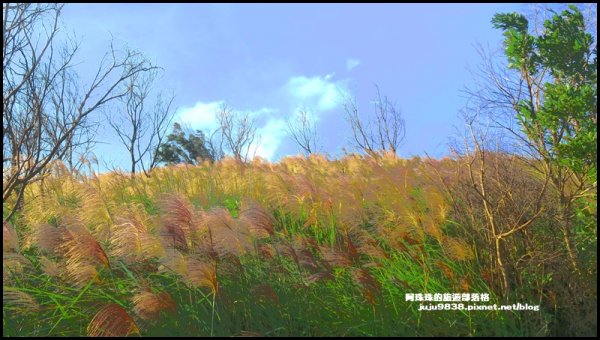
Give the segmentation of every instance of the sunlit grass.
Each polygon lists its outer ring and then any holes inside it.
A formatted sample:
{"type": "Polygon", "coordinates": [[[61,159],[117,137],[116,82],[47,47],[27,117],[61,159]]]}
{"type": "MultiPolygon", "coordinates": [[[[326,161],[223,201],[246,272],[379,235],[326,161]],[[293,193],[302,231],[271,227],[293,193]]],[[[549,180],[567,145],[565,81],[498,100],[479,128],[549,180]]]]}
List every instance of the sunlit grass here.
{"type": "Polygon", "coordinates": [[[406,160],[387,155],[379,159],[352,156],[332,161],[320,156],[286,158],[276,165],[257,160],[245,166],[228,159],[214,165],[176,166],[155,169],[149,178],[118,173],[78,176],[56,168],[48,178],[29,187],[23,212],[4,228],[3,325],[5,336],[75,336],[79,335],[208,336],[256,335],[275,336],[344,336],[521,335],[520,315],[503,312],[418,311],[418,303],[405,301],[405,293],[443,293],[466,292],[491,293],[492,304],[496,299],[479,272],[470,242],[455,235],[445,213],[448,209],[443,196],[427,177],[428,168],[418,159],[406,160]]]}

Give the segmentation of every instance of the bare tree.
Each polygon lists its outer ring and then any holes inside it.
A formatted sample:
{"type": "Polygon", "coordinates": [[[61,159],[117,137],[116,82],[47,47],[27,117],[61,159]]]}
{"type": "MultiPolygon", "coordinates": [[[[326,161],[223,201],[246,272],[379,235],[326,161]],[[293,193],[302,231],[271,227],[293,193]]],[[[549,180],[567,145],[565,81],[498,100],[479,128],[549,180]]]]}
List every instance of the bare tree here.
{"type": "Polygon", "coordinates": [[[100,123],[96,121],[86,120],[74,133],[73,135],[66,139],[65,144],[67,149],[62,159],[66,166],[72,171],[79,172],[90,157],[93,157],[93,151],[98,142],[95,138],[100,123]]]}
{"type": "Polygon", "coordinates": [[[388,100],[387,96],[382,97],[378,86],[376,86],[377,90],[377,96],[374,102],[376,108],[374,121],[370,120],[366,121],[362,120],[355,100],[347,97],[344,106],[352,132],[352,138],[353,142],[357,148],[371,155],[375,155],[381,151],[388,151],[396,154],[405,137],[405,122],[400,111],[388,100]]]}
{"type": "MultiPolygon", "coordinates": [[[[556,223],[559,227],[563,237],[566,252],[574,269],[578,273],[577,257],[576,250],[572,239],[573,211],[577,200],[583,197],[593,197],[596,193],[598,183],[556,161],[557,156],[552,150],[550,141],[554,142],[564,140],[569,122],[565,122],[558,132],[544,139],[545,132],[540,129],[536,133],[540,137],[533,139],[528,137],[527,131],[517,119],[523,102],[529,102],[533,112],[539,111],[544,102],[545,83],[553,82],[548,68],[541,68],[538,72],[531,74],[519,72],[502,67],[503,63],[497,59],[495,55],[486,51],[483,47],[479,46],[478,50],[482,58],[482,63],[475,75],[476,83],[474,87],[465,89],[471,108],[477,107],[483,117],[489,120],[492,127],[504,136],[510,143],[513,152],[521,157],[522,161],[537,173],[543,176],[549,176],[551,185],[558,194],[560,203],[557,210],[561,212],[556,218],[556,223]]],[[[590,162],[582,173],[595,166],[590,162]]],[[[595,111],[590,115],[595,125],[596,121],[595,111]]]]}
{"type": "Polygon", "coordinates": [[[305,109],[301,109],[295,119],[290,119],[287,123],[287,130],[296,144],[301,147],[305,154],[308,155],[317,152],[317,141],[316,124],[308,118],[308,113],[305,109]]]}
{"type": "Polygon", "coordinates": [[[250,152],[256,137],[256,121],[250,117],[249,112],[243,113],[234,111],[225,104],[223,104],[217,114],[217,118],[219,125],[219,130],[221,138],[221,142],[229,152],[231,152],[235,159],[240,162],[247,162],[250,156],[250,152]]]}
{"type": "MultiPolygon", "coordinates": [[[[527,166],[523,160],[515,155],[510,155],[503,147],[501,134],[492,135],[489,127],[483,126],[476,117],[467,118],[468,135],[465,139],[463,152],[452,150],[461,159],[466,170],[466,179],[462,190],[473,195],[474,205],[479,206],[479,210],[484,212],[484,219],[486,223],[485,234],[489,249],[491,272],[496,274],[497,284],[503,297],[507,297],[513,283],[517,280],[509,278],[519,273],[508,268],[513,268],[517,259],[511,259],[505,244],[514,233],[524,232],[521,238],[525,243],[524,247],[526,256],[528,251],[533,251],[528,235],[526,230],[548,209],[543,204],[549,181],[547,170],[540,179],[532,179],[522,172],[527,166]]],[[[455,198],[463,195],[455,192],[455,198]]]]}
{"type": "Polygon", "coordinates": [[[9,207],[6,222],[23,203],[23,194],[28,183],[37,179],[45,167],[53,160],[62,159],[76,144],[78,134],[89,121],[89,116],[107,103],[125,95],[126,91],[119,91],[120,85],[136,74],[155,68],[138,53],[129,50],[120,56],[112,44],[110,50],[104,57],[88,87],[82,89],[77,83],[72,61],[80,45],[72,40],[59,47],[54,41],[59,30],[58,22],[63,4],[3,4],[3,189],[3,202],[16,195],[16,202],[9,207]]]}
{"type": "Polygon", "coordinates": [[[124,108],[117,116],[108,117],[109,124],[116,133],[120,140],[127,150],[131,163],[130,171],[132,175],[139,171],[138,165],[146,175],[156,166],[158,159],[158,152],[173,117],[171,106],[174,99],[173,95],[164,100],[162,94],[158,94],[154,101],[154,106],[149,108],[152,104],[149,98],[152,94],[152,84],[156,78],[156,72],[138,73],[130,78],[127,85],[127,94],[119,99],[124,108]]]}

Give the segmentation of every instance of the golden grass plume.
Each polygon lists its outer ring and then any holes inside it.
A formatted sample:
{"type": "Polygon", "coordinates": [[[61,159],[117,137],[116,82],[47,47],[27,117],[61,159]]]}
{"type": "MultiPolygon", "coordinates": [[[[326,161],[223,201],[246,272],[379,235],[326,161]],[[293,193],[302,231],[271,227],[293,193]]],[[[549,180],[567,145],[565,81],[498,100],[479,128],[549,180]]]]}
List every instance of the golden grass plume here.
{"type": "Polygon", "coordinates": [[[10,309],[14,311],[22,314],[38,312],[40,307],[37,301],[29,294],[21,291],[16,288],[12,287],[7,287],[3,286],[3,306],[10,306],[10,309]]]}
{"type": "Polygon", "coordinates": [[[134,313],[140,317],[143,321],[155,320],[159,318],[161,312],[175,312],[176,308],[176,305],[169,293],[165,292],[154,293],[148,290],[144,290],[136,294],[132,297],[132,301],[134,304],[134,313]]]}
{"type": "Polygon", "coordinates": [[[131,316],[122,307],[115,303],[110,303],[99,310],[91,320],[87,328],[87,335],[93,337],[119,337],[128,336],[134,334],[139,334],[139,328],[131,316]]]}

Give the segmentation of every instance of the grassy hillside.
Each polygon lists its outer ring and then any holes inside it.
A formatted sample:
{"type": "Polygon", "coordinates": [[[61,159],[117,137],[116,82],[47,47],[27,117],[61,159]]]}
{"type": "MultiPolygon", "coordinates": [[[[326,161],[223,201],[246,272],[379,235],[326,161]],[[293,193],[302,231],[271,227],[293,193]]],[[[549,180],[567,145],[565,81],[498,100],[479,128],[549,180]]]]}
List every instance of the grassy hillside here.
{"type": "Polygon", "coordinates": [[[118,173],[82,175],[67,172],[61,164],[55,164],[49,175],[29,187],[22,212],[3,227],[3,336],[147,335],[236,336],[242,335],[299,336],[430,336],[453,335],[471,336],[548,335],[553,313],[548,296],[514,295],[508,302],[541,305],[541,311],[418,311],[420,302],[406,301],[406,293],[488,293],[490,302],[461,302],[465,304],[504,304],[494,291],[493,276],[486,267],[486,249],[480,249],[471,229],[454,217],[449,199],[437,179],[441,168],[451,169],[456,166],[453,160],[432,161],[435,166],[419,159],[400,159],[388,155],[378,158],[351,156],[332,161],[321,156],[286,158],[276,165],[258,160],[243,166],[228,158],[213,165],[163,167],[154,170],[149,178],[118,173]]]}

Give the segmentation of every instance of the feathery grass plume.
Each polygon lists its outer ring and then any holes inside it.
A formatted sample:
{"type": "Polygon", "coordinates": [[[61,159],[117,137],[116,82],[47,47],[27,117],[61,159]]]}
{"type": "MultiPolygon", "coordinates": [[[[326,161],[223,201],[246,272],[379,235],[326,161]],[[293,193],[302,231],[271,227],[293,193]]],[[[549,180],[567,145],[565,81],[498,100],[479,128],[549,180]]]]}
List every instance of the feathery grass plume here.
{"type": "Polygon", "coordinates": [[[246,199],[242,201],[239,217],[240,221],[244,221],[248,223],[250,233],[257,238],[266,238],[274,234],[274,219],[272,215],[257,202],[249,199],[246,199]]]}
{"type": "Polygon", "coordinates": [[[326,272],[321,272],[313,274],[307,277],[306,279],[308,283],[315,283],[321,281],[330,280],[334,280],[335,278],[331,272],[329,271],[324,271],[326,272]]]}
{"type": "Polygon", "coordinates": [[[65,272],[61,272],[63,278],[67,281],[71,282],[74,286],[78,287],[82,287],[86,285],[90,280],[98,281],[99,274],[97,270],[96,265],[90,263],[78,257],[71,257],[66,260],[65,268],[65,272]]]}
{"type": "Polygon", "coordinates": [[[324,262],[331,266],[344,267],[349,267],[352,265],[352,261],[349,255],[345,252],[340,251],[332,248],[321,246],[320,249],[322,258],[324,262]]]}
{"type": "Polygon", "coordinates": [[[380,259],[389,258],[389,254],[388,254],[383,250],[375,239],[367,233],[363,231],[358,239],[358,245],[356,249],[359,254],[365,255],[370,257],[375,260],[380,259]]]}
{"type": "Polygon", "coordinates": [[[198,241],[193,250],[193,253],[201,257],[206,257],[214,260],[218,259],[219,255],[215,247],[211,233],[210,229],[206,225],[202,223],[195,234],[198,241]]]}
{"type": "Polygon", "coordinates": [[[367,289],[363,288],[362,290],[363,296],[367,302],[373,306],[373,310],[374,310],[376,302],[375,301],[375,292],[372,290],[367,289]]]}
{"type": "Polygon", "coordinates": [[[408,238],[404,238],[409,244],[422,243],[425,239],[426,235],[424,225],[424,221],[427,217],[423,213],[419,212],[415,209],[408,212],[405,215],[410,222],[408,225],[408,238]],[[411,239],[414,243],[410,241],[411,239]]]}
{"type": "Polygon", "coordinates": [[[44,223],[48,223],[48,221],[54,220],[61,216],[66,216],[72,213],[68,207],[59,204],[60,200],[65,198],[54,197],[47,194],[44,196],[40,196],[35,199],[35,204],[34,204],[26,199],[22,214],[24,224],[33,227],[44,223]]]}
{"type": "Polygon", "coordinates": [[[111,205],[111,201],[105,200],[97,189],[91,186],[86,186],[81,195],[81,206],[78,210],[78,214],[83,224],[89,228],[96,239],[107,242],[111,232],[111,227],[114,223],[111,216],[110,210],[114,209],[111,205]]]}
{"type": "Polygon", "coordinates": [[[270,285],[266,284],[261,284],[263,285],[258,285],[252,288],[252,293],[254,297],[257,301],[269,301],[275,304],[279,304],[279,300],[277,294],[273,288],[270,285]]]}
{"type": "Polygon", "coordinates": [[[245,223],[240,223],[232,217],[227,209],[219,207],[213,209],[204,215],[202,224],[208,228],[210,236],[214,249],[220,257],[230,254],[240,256],[253,250],[253,245],[250,233],[248,227],[245,223]]]}
{"type": "Polygon", "coordinates": [[[309,197],[299,194],[286,193],[284,197],[283,195],[278,205],[282,211],[284,211],[291,216],[294,220],[300,220],[304,212],[308,209],[307,206],[310,199],[309,197]]]}
{"type": "Polygon", "coordinates": [[[219,288],[217,279],[216,262],[212,261],[208,262],[192,258],[185,258],[185,271],[180,274],[188,284],[198,287],[205,287],[210,288],[213,294],[217,293],[219,288]]]}
{"type": "Polygon", "coordinates": [[[111,245],[111,255],[120,258],[126,263],[133,263],[151,258],[164,256],[165,251],[159,239],[149,233],[142,221],[130,217],[128,218],[120,218],[116,219],[121,223],[114,226],[110,241],[111,245]]]}
{"type": "MultiPolygon", "coordinates": [[[[443,224],[446,221],[450,207],[443,201],[438,206],[437,210],[438,214],[434,217],[434,219],[437,223],[439,225],[443,224]]],[[[439,198],[443,200],[443,196],[439,194],[439,198]]]]}
{"type": "Polygon", "coordinates": [[[26,198],[22,213],[23,220],[26,225],[32,226],[47,222],[51,219],[60,216],[65,216],[74,213],[79,200],[79,192],[77,188],[77,183],[71,180],[67,173],[66,177],[58,177],[54,175],[47,176],[44,181],[44,193],[41,192],[42,185],[41,182],[35,182],[27,187],[32,191],[26,191],[26,198]]]}
{"type": "Polygon", "coordinates": [[[282,174],[276,172],[272,172],[265,176],[264,182],[265,192],[261,194],[270,207],[279,208],[283,207],[286,203],[287,195],[290,192],[289,183],[285,181],[282,174]]]}
{"type": "Polygon", "coordinates": [[[299,249],[295,252],[297,253],[299,263],[301,267],[307,269],[311,271],[315,271],[318,270],[318,266],[311,252],[307,249],[299,249]]]}
{"type": "Polygon", "coordinates": [[[162,222],[163,231],[162,235],[168,243],[169,245],[186,252],[189,250],[190,242],[189,238],[194,229],[196,229],[195,220],[195,216],[193,208],[187,199],[181,194],[174,193],[167,195],[160,200],[160,204],[163,211],[162,222]]]}
{"type": "Polygon", "coordinates": [[[458,280],[458,286],[461,291],[467,293],[465,292],[470,292],[471,284],[471,283],[468,277],[460,277],[458,280]]]}
{"type": "Polygon", "coordinates": [[[312,204],[308,216],[306,220],[303,224],[303,228],[307,228],[314,225],[318,222],[318,219],[316,205],[314,204],[312,204]]]}
{"type": "Polygon", "coordinates": [[[60,160],[54,160],[49,164],[51,172],[51,173],[54,177],[61,178],[66,178],[70,177],[71,173],[64,162],[60,160]]]}
{"type": "Polygon", "coordinates": [[[64,243],[60,246],[66,250],[65,256],[75,259],[78,258],[85,258],[92,263],[105,266],[110,267],[108,257],[104,250],[98,242],[81,223],[78,219],[65,219],[63,222],[67,231],[63,236],[64,243]]]}
{"type": "Polygon", "coordinates": [[[73,219],[65,221],[67,231],[64,238],[66,240],[59,246],[63,249],[66,259],[66,266],[65,264],[66,273],[65,278],[77,286],[82,286],[88,283],[89,281],[98,277],[97,266],[110,268],[110,264],[107,256],[103,249],[93,236],[81,225],[80,221],[73,219]]]}
{"type": "Polygon", "coordinates": [[[289,258],[294,261],[298,266],[299,264],[299,258],[293,246],[287,243],[278,243],[275,247],[279,256],[284,256],[289,258]]]}
{"type": "Polygon", "coordinates": [[[142,291],[136,294],[131,298],[134,305],[134,313],[140,317],[143,321],[156,320],[160,317],[160,312],[169,312],[174,313],[176,310],[176,305],[170,295],[166,292],[153,293],[148,290],[142,291]]]}
{"type": "MultiPolygon", "coordinates": [[[[355,226],[361,225],[372,219],[369,215],[372,214],[370,207],[366,207],[364,202],[368,202],[362,198],[354,198],[349,195],[345,195],[336,199],[334,202],[338,202],[335,205],[335,216],[340,225],[355,226]]],[[[344,190],[343,188],[339,190],[344,190]]]]}
{"type": "Polygon", "coordinates": [[[271,260],[275,257],[276,253],[276,249],[270,244],[262,244],[257,247],[257,252],[259,257],[264,260],[271,260]]]}
{"type": "Polygon", "coordinates": [[[16,288],[3,286],[3,307],[7,307],[10,306],[10,310],[22,314],[38,312],[40,307],[37,301],[29,294],[21,291],[16,288]]]}
{"type": "Polygon", "coordinates": [[[305,236],[300,234],[295,234],[294,237],[293,243],[295,248],[299,249],[304,248],[310,250],[314,252],[318,252],[319,248],[319,246],[317,242],[313,238],[309,236],[305,236]]]}
{"type": "Polygon", "coordinates": [[[493,277],[493,273],[488,270],[485,270],[481,272],[481,277],[482,279],[488,286],[493,287],[494,283],[493,277]]]}
{"type": "Polygon", "coordinates": [[[435,264],[440,268],[442,272],[448,279],[453,280],[454,280],[454,271],[448,265],[441,261],[436,261],[436,263],[435,264]]]}
{"type": "Polygon", "coordinates": [[[318,266],[316,261],[312,253],[308,248],[313,245],[308,240],[308,238],[296,236],[294,239],[293,246],[294,252],[296,255],[298,264],[303,268],[307,269],[313,272],[317,270],[318,266]]]}
{"type": "Polygon", "coordinates": [[[392,277],[390,281],[395,285],[398,287],[403,287],[407,289],[407,290],[411,290],[412,288],[407,282],[396,277],[392,277]]]}
{"type": "Polygon", "coordinates": [[[122,307],[115,303],[110,303],[97,312],[90,322],[87,328],[87,335],[93,337],[119,337],[128,336],[134,334],[139,334],[139,328],[131,316],[122,307]]]}
{"type": "Polygon", "coordinates": [[[327,198],[323,203],[323,207],[326,213],[329,214],[333,214],[333,201],[332,197],[327,197],[327,198]]]}
{"type": "Polygon", "coordinates": [[[353,280],[364,288],[374,291],[380,291],[381,288],[379,283],[367,270],[359,268],[354,268],[351,273],[353,280]]]}
{"type": "Polygon", "coordinates": [[[184,255],[180,253],[180,251],[174,248],[166,248],[164,257],[160,258],[159,273],[171,272],[175,273],[182,277],[184,277],[187,273],[187,268],[186,261],[184,255]]]}
{"type": "Polygon", "coordinates": [[[362,291],[365,298],[371,305],[375,305],[375,295],[379,293],[381,289],[379,282],[364,269],[356,268],[352,270],[351,275],[354,281],[362,287],[362,291]]]}
{"type": "Polygon", "coordinates": [[[330,163],[329,159],[325,155],[317,153],[317,154],[313,153],[308,155],[307,159],[310,163],[310,166],[314,168],[324,169],[328,167],[330,163]]]}
{"type": "Polygon", "coordinates": [[[451,237],[445,237],[442,243],[442,246],[447,255],[452,259],[458,261],[470,260],[474,257],[473,252],[471,248],[466,241],[459,239],[451,237]]]}
{"type": "Polygon", "coordinates": [[[49,259],[45,256],[41,256],[39,259],[41,266],[42,271],[46,274],[53,277],[57,276],[61,273],[61,269],[59,268],[58,264],[53,261],[49,259]]]}
{"type": "Polygon", "coordinates": [[[424,247],[422,243],[418,241],[418,239],[413,238],[415,235],[405,228],[399,226],[396,228],[388,228],[387,235],[385,233],[380,236],[385,238],[389,245],[393,248],[401,251],[406,253],[416,262],[420,263],[423,261],[418,253],[424,254],[424,247]]]}
{"type": "Polygon", "coordinates": [[[31,262],[27,258],[20,254],[16,253],[3,253],[3,284],[12,284],[15,275],[21,274],[27,268],[31,266],[31,262]]]}
{"type": "Polygon", "coordinates": [[[443,243],[444,236],[440,227],[439,226],[439,222],[432,218],[428,218],[428,221],[424,223],[424,229],[425,233],[435,238],[440,244],[443,243]]]}
{"type": "Polygon", "coordinates": [[[219,257],[218,262],[219,266],[218,267],[219,271],[218,275],[228,276],[229,277],[233,277],[243,273],[243,266],[238,256],[233,254],[229,253],[219,257]]]}
{"type": "Polygon", "coordinates": [[[292,175],[293,183],[299,196],[307,197],[312,202],[317,196],[317,189],[314,184],[312,180],[305,174],[300,173],[292,175]]]}
{"type": "Polygon", "coordinates": [[[65,240],[67,232],[66,228],[62,225],[56,226],[46,223],[34,227],[32,233],[28,237],[27,246],[37,246],[42,252],[50,254],[61,254],[62,250],[60,246],[65,240]]]}
{"type": "Polygon", "coordinates": [[[345,244],[348,256],[351,261],[358,261],[359,257],[356,246],[350,237],[350,236],[347,230],[346,231],[343,235],[343,239],[345,244]]]}
{"type": "Polygon", "coordinates": [[[110,250],[110,254],[129,264],[135,262],[140,259],[142,245],[141,244],[140,235],[145,232],[144,227],[134,221],[123,218],[116,219],[119,223],[113,226],[110,241],[111,246],[110,250]]]}
{"type": "Polygon", "coordinates": [[[19,247],[17,234],[15,229],[7,221],[3,221],[3,253],[15,252],[19,252],[20,248],[19,247]]]}

